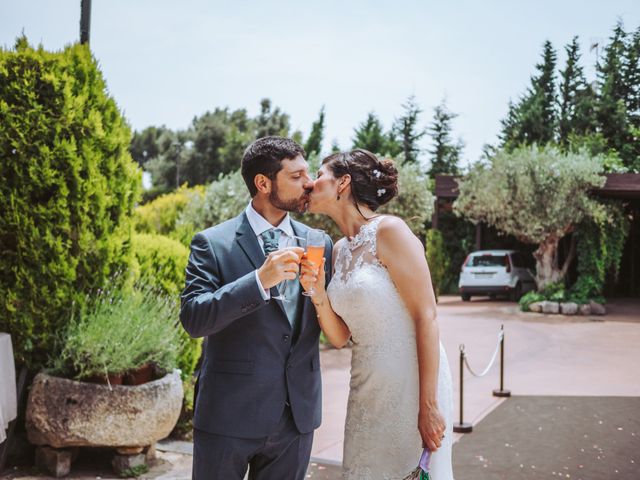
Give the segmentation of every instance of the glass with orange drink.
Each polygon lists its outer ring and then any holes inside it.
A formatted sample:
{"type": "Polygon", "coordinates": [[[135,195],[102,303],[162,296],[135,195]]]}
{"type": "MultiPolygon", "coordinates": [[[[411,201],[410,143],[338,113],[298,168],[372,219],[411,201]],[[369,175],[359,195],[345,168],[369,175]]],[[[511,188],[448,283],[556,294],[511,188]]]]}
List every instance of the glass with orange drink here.
{"type": "MultiPolygon", "coordinates": [[[[310,228],[307,232],[305,240],[306,240],[306,247],[305,256],[307,260],[313,263],[317,271],[322,264],[325,246],[325,232],[322,230],[310,228]]],[[[306,296],[312,296],[316,294],[315,289],[312,287],[307,291],[301,293],[306,296]]]]}

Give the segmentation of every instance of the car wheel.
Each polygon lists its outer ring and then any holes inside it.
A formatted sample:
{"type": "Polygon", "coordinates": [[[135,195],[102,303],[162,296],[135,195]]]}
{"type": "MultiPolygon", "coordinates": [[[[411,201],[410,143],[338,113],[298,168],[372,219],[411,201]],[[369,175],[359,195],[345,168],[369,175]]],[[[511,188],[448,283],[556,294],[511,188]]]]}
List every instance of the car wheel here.
{"type": "Polygon", "coordinates": [[[489,294],[489,299],[491,300],[495,300],[497,298],[496,294],[489,294]]]}
{"type": "Polygon", "coordinates": [[[515,301],[517,302],[522,296],[522,283],[518,282],[510,294],[510,300],[515,301]]]}
{"type": "Polygon", "coordinates": [[[461,297],[463,301],[470,301],[471,297],[471,295],[467,294],[461,294],[461,297]]]}

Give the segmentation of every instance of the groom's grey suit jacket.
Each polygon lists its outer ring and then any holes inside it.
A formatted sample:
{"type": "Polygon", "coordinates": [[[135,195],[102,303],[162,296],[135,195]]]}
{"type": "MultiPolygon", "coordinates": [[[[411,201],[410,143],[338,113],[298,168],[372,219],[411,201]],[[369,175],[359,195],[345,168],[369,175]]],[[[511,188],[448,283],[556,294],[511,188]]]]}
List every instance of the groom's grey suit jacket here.
{"type": "MultiPolygon", "coordinates": [[[[245,438],[256,438],[266,436],[273,432],[282,416],[287,401],[290,405],[295,423],[301,434],[311,432],[321,424],[321,386],[318,345],[320,329],[313,306],[308,298],[299,294],[296,300],[303,303],[297,323],[298,327],[293,331],[281,302],[273,299],[264,301],[256,281],[255,270],[264,263],[265,256],[244,212],[237,217],[196,234],[191,243],[191,252],[186,271],[186,285],[181,298],[180,321],[191,337],[207,337],[204,359],[199,375],[193,427],[215,434],[245,438]]],[[[331,263],[331,240],[327,235],[325,253],[328,282],[331,263]]],[[[308,227],[291,219],[294,235],[304,237],[308,227]]]]}

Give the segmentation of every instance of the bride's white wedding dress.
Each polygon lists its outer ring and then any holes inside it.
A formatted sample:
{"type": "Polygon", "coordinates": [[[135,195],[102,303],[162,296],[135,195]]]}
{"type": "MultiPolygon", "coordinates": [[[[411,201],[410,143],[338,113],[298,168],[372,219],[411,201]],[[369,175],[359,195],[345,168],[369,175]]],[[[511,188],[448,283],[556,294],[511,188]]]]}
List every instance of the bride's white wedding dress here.
{"type": "MultiPolygon", "coordinates": [[[[351,480],[401,480],[417,466],[422,450],[422,442],[417,426],[419,403],[419,385],[417,351],[414,321],[409,314],[387,270],[378,260],[376,254],[376,235],[378,224],[383,217],[377,217],[362,227],[357,235],[336,245],[335,271],[327,291],[333,309],[345,322],[351,331],[353,340],[350,390],[345,431],[343,478],[351,480]]],[[[446,355],[440,344],[438,387],[439,408],[446,421],[446,433],[441,447],[431,458],[431,480],[452,480],[451,454],[452,446],[452,401],[451,376],[446,355]]]]}

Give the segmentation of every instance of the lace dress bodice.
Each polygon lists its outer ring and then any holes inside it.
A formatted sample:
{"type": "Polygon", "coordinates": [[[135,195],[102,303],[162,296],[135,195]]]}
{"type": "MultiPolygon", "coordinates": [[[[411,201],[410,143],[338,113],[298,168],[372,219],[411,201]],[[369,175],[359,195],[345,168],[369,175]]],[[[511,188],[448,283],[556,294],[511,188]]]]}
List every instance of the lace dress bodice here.
{"type": "Polygon", "coordinates": [[[413,323],[391,278],[387,269],[378,259],[376,237],[378,224],[384,217],[376,217],[370,223],[364,224],[358,234],[350,240],[345,239],[342,246],[336,253],[335,270],[328,291],[333,310],[347,322],[352,334],[352,341],[359,347],[373,349],[385,349],[390,352],[407,345],[415,345],[415,336],[413,323]],[[388,318],[397,316],[397,321],[371,321],[376,318],[388,318]],[[403,323],[402,328],[398,328],[398,322],[403,323]]]}
{"type": "MultiPolygon", "coordinates": [[[[343,478],[351,480],[377,479],[400,480],[416,467],[422,450],[422,442],[417,426],[419,403],[419,380],[415,325],[387,269],[379,260],[377,254],[377,229],[384,216],[379,216],[364,224],[356,236],[337,243],[334,252],[335,257],[334,272],[327,291],[332,308],[348,326],[352,335],[352,356],[350,390],[346,423],[343,465],[343,478]]],[[[440,366],[438,382],[438,400],[448,428],[442,448],[432,457],[432,480],[451,480],[451,420],[452,406],[450,373],[444,349],[440,345],[440,366]]]]}

